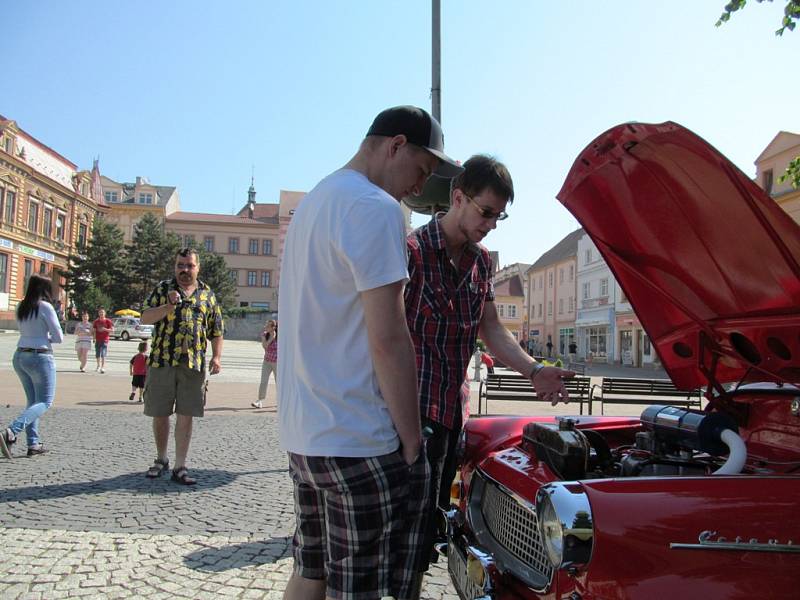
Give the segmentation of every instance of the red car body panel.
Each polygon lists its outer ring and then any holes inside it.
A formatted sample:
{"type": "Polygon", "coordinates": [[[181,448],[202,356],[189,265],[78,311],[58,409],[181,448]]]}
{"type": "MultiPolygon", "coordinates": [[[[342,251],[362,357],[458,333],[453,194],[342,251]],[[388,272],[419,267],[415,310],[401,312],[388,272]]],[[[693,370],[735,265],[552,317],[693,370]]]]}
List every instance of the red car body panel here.
{"type": "Polygon", "coordinates": [[[765,192],[699,136],[675,123],[620,125],[602,134],[579,155],[557,197],[585,228],[627,295],[676,387],[690,389],[708,385],[709,370],[718,383],[744,380],[800,382],[797,358],[800,354],[800,228],[765,192]]]}

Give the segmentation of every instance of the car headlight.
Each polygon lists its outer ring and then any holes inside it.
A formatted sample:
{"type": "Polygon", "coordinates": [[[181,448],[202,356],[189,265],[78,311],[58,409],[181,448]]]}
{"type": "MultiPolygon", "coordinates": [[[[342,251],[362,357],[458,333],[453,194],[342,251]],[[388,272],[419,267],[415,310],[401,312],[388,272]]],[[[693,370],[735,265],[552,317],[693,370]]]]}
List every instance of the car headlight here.
{"type": "Polygon", "coordinates": [[[556,569],[588,564],[591,557],[594,535],[592,514],[588,499],[580,484],[570,483],[551,483],[541,487],[536,497],[536,511],[540,536],[548,558],[556,569]]]}

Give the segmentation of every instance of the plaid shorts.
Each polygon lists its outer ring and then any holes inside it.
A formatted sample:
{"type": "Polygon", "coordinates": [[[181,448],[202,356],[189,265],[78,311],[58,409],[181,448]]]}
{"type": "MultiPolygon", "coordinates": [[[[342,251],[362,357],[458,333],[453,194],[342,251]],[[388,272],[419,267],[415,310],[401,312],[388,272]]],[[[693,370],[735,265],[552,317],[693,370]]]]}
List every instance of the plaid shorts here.
{"type": "Polygon", "coordinates": [[[351,600],[375,600],[384,596],[393,596],[398,600],[412,598],[415,578],[423,568],[425,557],[423,541],[429,515],[428,481],[431,471],[424,451],[414,465],[407,465],[398,451],[384,456],[359,458],[343,457],[311,457],[289,453],[290,471],[294,486],[296,528],[293,540],[294,570],[297,575],[309,579],[326,579],[326,597],[351,600]]]}

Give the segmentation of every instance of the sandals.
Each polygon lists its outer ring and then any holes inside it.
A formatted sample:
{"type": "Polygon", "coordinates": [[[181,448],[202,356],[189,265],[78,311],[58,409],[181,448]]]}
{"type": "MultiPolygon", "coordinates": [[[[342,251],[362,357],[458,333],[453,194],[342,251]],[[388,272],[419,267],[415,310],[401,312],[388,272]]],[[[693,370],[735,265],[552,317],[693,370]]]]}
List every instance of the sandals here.
{"type": "Polygon", "coordinates": [[[171,477],[172,481],[176,482],[182,485],[195,485],[197,482],[197,480],[189,476],[187,468],[184,466],[173,470],[171,477]]]}
{"type": "Polygon", "coordinates": [[[148,469],[145,475],[148,478],[158,478],[169,470],[169,460],[167,459],[164,460],[157,458],[154,462],[152,466],[148,469]]]}

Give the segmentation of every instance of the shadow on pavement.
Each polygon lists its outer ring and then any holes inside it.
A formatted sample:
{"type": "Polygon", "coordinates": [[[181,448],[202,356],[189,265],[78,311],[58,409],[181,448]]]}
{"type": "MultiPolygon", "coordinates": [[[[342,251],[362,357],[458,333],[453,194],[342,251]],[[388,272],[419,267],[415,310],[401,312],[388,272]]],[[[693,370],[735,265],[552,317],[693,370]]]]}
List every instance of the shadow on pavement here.
{"type": "Polygon", "coordinates": [[[127,491],[136,494],[164,495],[180,493],[194,493],[232,484],[239,476],[264,474],[285,473],[289,469],[278,469],[237,473],[219,470],[196,468],[190,470],[190,474],[198,480],[197,485],[185,486],[172,481],[168,475],[155,479],[149,479],[144,476],[144,471],[119,475],[111,478],[89,481],[25,487],[16,489],[5,489],[0,497],[0,503],[33,501],[99,494],[115,491],[127,491]]]}
{"type": "Polygon", "coordinates": [[[205,408],[205,412],[216,412],[220,411],[225,412],[243,412],[256,414],[266,412],[276,412],[276,407],[264,407],[261,409],[256,409],[250,406],[246,407],[235,407],[217,406],[219,407],[205,408]]]}
{"type": "Polygon", "coordinates": [[[115,406],[119,405],[134,406],[143,406],[143,404],[136,401],[128,401],[121,400],[117,401],[94,401],[76,402],[75,405],[92,406],[115,406]]]}
{"type": "Polygon", "coordinates": [[[280,560],[291,556],[291,536],[272,538],[258,542],[249,542],[219,547],[209,547],[190,553],[184,557],[184,562],[188,568],[198,571],[209,573],[218,573],[233,569],[274,563],[280,560]]]}

